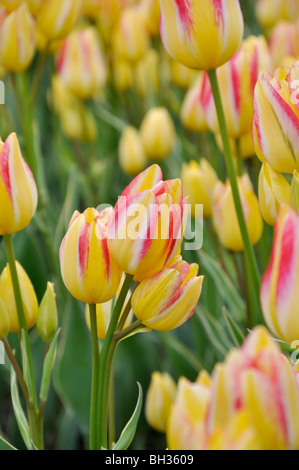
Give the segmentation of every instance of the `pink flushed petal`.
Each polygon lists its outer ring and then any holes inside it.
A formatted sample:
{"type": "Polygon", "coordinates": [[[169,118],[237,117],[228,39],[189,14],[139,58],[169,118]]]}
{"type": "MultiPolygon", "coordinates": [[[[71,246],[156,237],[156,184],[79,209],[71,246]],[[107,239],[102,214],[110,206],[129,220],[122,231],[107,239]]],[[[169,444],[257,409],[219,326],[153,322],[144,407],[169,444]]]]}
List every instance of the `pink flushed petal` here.
{"type": "Polygon", "coordinates": [[[205,110],[212,102],[213,104],[213,96],[209,78],[208,74],[205,72],[203,72],[203,79],[201,89],[200,88],[199,100],[205,110]]]}
{"type": "Polygon", "coordinates": [[[223,8],[223,0],[212,0],[213,4],[214,4],[215,18],[216,25],[219,27],[220,25],[224,23],[223,8]]]}
{"type": "Polygon", "coordinates": [[[89,260],[89,246],[90,234],[91,224],[87,224],[84,220],[84,224],[81,230],[78,241],[78,259],[80,271],[82,278],[84,277],[86,269],[87,269],[89,260]]]}
{"type": "Polygon", "coordinates": [[[132,181],[123,192],[122,196],[129,198],[139,193],[145,180],[150,172],[152,172],[152,178],[149,187],[143,189],[143,190],[147,189],[149,190],[156,186],[159,182],[163,180],[163,176],[161,168],[157,165],[153,165],[142,172],[136,177],[132,181]]]}
{"type": "Polygon", "coordinates": [[[191,16],[190,11],[192,8],[192,2],[189,0],[175,0],[181,22],[183,26],[184,31],[188,33],[189,34],[194,24],[191,16]]]}
{"type": "Polygon", "coordinates": [[[61,73],[62,75],[65,64],[65,59],[67,51],[67,41],[65,40],[60,50],[57,62],[57,70],[60,75],[61,73]]]}
{"type": "Polygon", "coordinates": [[[8,139],[7,139],[3,147],[2,152],[0,156],[0,173],[4,183],[5,187],[10,199],[10,200],[13,205],[12,191],[10,173],[10,158],[9,160],[10,152],[10,147],[8,139]]]}
{"type": "Polygon", "coordinates": [[[230,67],[232,84],[235,108],[238,114],[239,114],[241,107],[241,88],[238,58],[238,54],[231,59],[230,67]]]}
{"type": "Polygon", "coordinates": [[[259,60],[258,49],[259,48],[255,47],[253,53],[251,57],[251,68],[250,66],[251,72],[251,83],[252,91],[253,93],[258,79],[259,71],[259,60]]]}

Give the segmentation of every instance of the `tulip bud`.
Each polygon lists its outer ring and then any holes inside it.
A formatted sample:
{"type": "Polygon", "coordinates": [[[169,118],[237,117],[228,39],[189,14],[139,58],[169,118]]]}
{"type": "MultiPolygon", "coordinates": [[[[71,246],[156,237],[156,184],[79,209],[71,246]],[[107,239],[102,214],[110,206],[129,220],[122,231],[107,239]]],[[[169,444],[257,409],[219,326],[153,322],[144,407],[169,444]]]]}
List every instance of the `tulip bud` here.
{"type": "MultiPolygon", "coordinates": [[[[22,298],[27,328],[30,329],[35,325],[38,313],[38,303],[36,295],[30,279],[21,265],[17,261],[16,265],[22,298]]],[[[9,265],[7,265],[0,276],[0,298],[4,304],[7,310],[10,322],[10,327],[9,331],[13,333],[19,333],[20,329],[17,310],[15,300],[9,265]]]]}
{"type": "Polygon", "coordinates": [[[187,89],[192,85],[196,78],[198,74],[198,71],[193,70],[177,61],[171,59],[170,61],[171,75],[172,82],[177,86],[183,89],[187,89]]]}
{"type": "Polygon", "coordinates": [[[131,126],[127,126],[123,131],[119,145],[119,163],[121,168],[126,174],[131,175],[136,175],[145,168],[147,160],[145,154],[140,135],[137,129],[131,126]]]}
{"type": "Polygon", "coordinates": [[[140,129],[141,137],[146,154],[149,159],[156,161],[162,160],[167,157],[172,153],[175,143],[176,134],[174,125],[171,117],[166,108],[151,108],[144,118],[140,129]]]}
{"type": "Polygon", "coordinates": [[[17,9],[8,14],[3,14],[0,24],[0,63],[3,68],[10,72],[19,72],[27,69],[33,59],[36,48],[36,28],[35,23],[30,13],[26,3],[22,3],[22,5],[17,9]]]}
{"type": "MultiPolygon", "coordinates": [[[[98,338],[104,340],[108,329],[113,311],[113,300],[110,300],[107,302],[96,305],[97,327],[97,332],[98,338]]],[[[133,317],[133,311],[131,311],[128,316],[123,327],[124,330],[131,325],[133,317]]],[[[88,304],[86,304],[86,322],[89,329],[90,329],[90,309],[88,304]]],[[[127,302],[129,301],[131,294],[129,290],[123,308],[121,312],[120,317],[121,318],[126,308],[127,302]]],[[[119,295],[121,289],[122,283],[120,283],[120,286],[116,295],[119,295]]]]}
{"type": "Polygon", "coordinates": [[[290,203],[292,208],[299,214],[299,173],[298,171],[294,171],[293,176],[291,188],[290,203]]]}
{"type": "Polygon", "coordinates": [[[269,327],[277,337],[291,344],[291,343],[299,338],[299,328],[298,309],[299,295],[298,288],[299,266],[298,257],[299,241],[298,237],[299,231],[299,217],[293,209],[286,205],[281,208],[276,222],[274,239],[271,258],[268,268],[262,280],[261,294],[261,302],[263,314],[266,322],[269,327]]]}
{"type": "Polygon", "coordinates": [[[180,116],[182,123],[187,130],[202,133],[209,131],[209,127],[207,122],[205,109],[207,105],[207,101],[213,99],[209,79],[207,74],[203,72],[198,77],[198,78],[185,96],[182,106],[180,116]]]}
{"type": "Polygon", "coordinates": [[[132,297],[132,308],[137,318],[145,325],[149,328],[160,331],[168,331],[177,328],[187,321],[193,314],[198,303],[201,293],[204,276],[197,277],[198,271],[198,265],[194,264],[190,265],[182,260],[183,259],[179,256],[174,264],[155,275],[149,278],[144,279],[135,290],[132,297]]]}
{"type": "Polygon", "coordinates": [[[108,234],[108,245],[110,251],[123,271],[133,275],[139,280],[157,273],[167,266],[171,265],[180,252],[186,221],[186,200],[183,196],[180,180],[173,180],[163,181],[161,168],[157,165],[152,165],[136,177],[124,191],[114,209],[114,216],[108,234]]]}
{"type": "Polygon", "coordinates": [[[195,0],[182,1],[178,0],[160,0],[161,14],[161,37],[165,48],[171,56],[181,63],[193,69],[210,70],[217,68],[226,62],[235,54],[242,40],[244,25],[241,9],[238,1],[234,0],[220,0],[216,1],[206,0],[199,1],[195,0]]]}
{"type": "Polygon", "coordinates": [[[143,14],[139,10],[132,7],[125,9],[114,29],[112,43],[115,56],[131,62],[138,62],[148,51],[150,47],[150,41],[143,14]]]}
{"type": "Polygon", "coordinates": [[[267,161],[273,169],[280,173],[288,173],[292,174],[294,170],[299,169],[299,148],[297,136],[299,128],[299,109],[298,92],[299,64],[295,63],[291,69],[285,68],[278,68],[273,76],[266,73],[261,74],[257,83],[255,91],[253,127],[253,136],[256,152],[261,161],[267,161]]]}
{"type": "Polygon", "coordinates": [[[158,70],[159,64],[159,56],[157,52],[152,48],[146,55],[137,65],[134,71],[134,83],[136,87],[137,91],[143,98],[151,96],[156,94],[159,88],[159,74],[158,70]]]}
{"type": "Polygon", "coordinates": [[[213,192],[218,180],[217,174],[206,159],[201,159],[198,165],[197,161],[192,161],[187,164],[183,164],[181,177],[183,190],[184,194],[189,195],[189,202],[191,205],[191,214],[193,218],[196,214],[195,207],[198,203],[203,205],[203,215],[206,219],[212,216],[212,210],[213,192]]]}
{"type": "Polygon", "coordinates": [[[264,163],[261,170],[259,178],[259,203],[261,212],[264,219],[269,225],[274,226],[281,205],[286,204],[290,204],[290,193],[291,189],[289,184],[282,174],[276,172],[266,163],[264,163]]]}
{"type": "Polygon", "coordinates": [[[14,132],[6,140],[4,144],[1,140],[0,142],[0,205],[1,209],[0,214],[0,235],[11,234],[23,230],[30,222],[36,210],[38,197],[36,185],[31,172],[22,157],[17,137],[14,132]]]}
{"type": "Polygon", "coordinates": [[[8,312],[6,307],[0,297],[0,339],[2,339],[6,338],[10,331],[10,321],[8,312]]]}
{"type": "Polygon", "coordinates": [[[113,68],[113,79],[115,87],[119,92],[124,92],[132,88],[133,80],[133,71],[132,66],[130,62],[122,59],[118,59],[114,61],[113,68]]]}
{"type": "MultiPolygon", "coordinates": [[[[229,250],[240,252],[244,250],[244,246],[240,230],[232,193],[230,182],[228,180],[225,184],[218,182],[215,188],[213,200],[213,220],[215,229],[222,244],[229,250]]],[[[238,179],[238,185],[244,214],[249,235],[252,245],[256,245],[262,236],[263,228],[263,222],[260,211],[258,200],[253,190],[251,182],[248,175],[244,175],[238,179]]]]}
{"type": "Polygon", "coordinates": [[[46,291],[40,305],[37,318],[36,325],[39,335],[43,340],[44,342],[49,343],[53,338],[57,330],[58,324],[58,318],[56,300],[56,295],[54,289],[54,284],[48,282],[46,291]]]}
{"type": "Polygon", "coordinates": [[[146,24],[147,29],[151,36],[158,36],[160,32],[160,9],[159,0],[141,0],[138,6],[142,12],[144,16],[146,24]]]}
{"type": "Polygon", "coordinates": [[[290,21],[294,21],[298,18],[299,14],[299,5],[297,0],[258,0],[256,3],[256,12],[257,18],[261,25],[266,29],[271,30],[276,23],[280,20],[284,19],[290,21]]]}
{"type": "Polygon", "coordinates": [[[108,250],[107,241],[107,231],[111,222],[112,211],[106,210],[100,213],[94,209],[89,208],[82,214],[76,211],[71,220],[69,228],[61,244],[59,252],[62,277],[66,287],[69,291],[76,299],[85,303],[94,304],[106,302],[114,297],[120,282],[121,276],[121,272],[108,250]],[[107,219],[103,220],[105,214],[107,219]]]}
{"type": "Polygon", "coordinates": [[[299,36],[299,24],[295,23],[281,22],[274,28],[272,33],[269,39],[269,45],[273,62],[274,68],[281,66],[288,55],[289,56],[298,57],[299,55],[298,34],[299,36]]]}
{"type": "Polygon", "coordinates": [[[58,58],[58,72],[62,82],[78,99],[88,99],[94,96],[97,91],[105,84],[107,76],[106,67],[100,46],[97,33],[94,27],[89,27],[83,30],[71,33],[65,41],[60,51],[58,58]]]}
{"type": "Polygon", "coordinates": [[[146,420],[152,428],[160,432],[165,433],[166,431],[167,423],[171,408],[176,395],[176,384],[170,375],[167,373],[154,372],[151,376],[151,382],[146,397],[145,412],[146,420]]]}
{"type": "Polygon", "coordinates": [[[80,13],[81,4],[80,0],[44,0],[42,3],[40,8],[37,13],[37,24],[42,33],[46,36],[49,41],[55,39],[62,39],[67,37],[76,24],[80,13]]]}

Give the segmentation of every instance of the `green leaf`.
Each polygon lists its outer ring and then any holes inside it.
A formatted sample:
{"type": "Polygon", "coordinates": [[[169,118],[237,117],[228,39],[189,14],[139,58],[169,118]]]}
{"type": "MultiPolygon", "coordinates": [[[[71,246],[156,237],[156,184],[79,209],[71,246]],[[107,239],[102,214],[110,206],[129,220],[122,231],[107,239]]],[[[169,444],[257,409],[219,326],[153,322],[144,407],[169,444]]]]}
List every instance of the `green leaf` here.
{"type": "Polygon", "coordinates": [[[197,254],[200,262],[205,269],[211,276],[215,284],[215,290],[227,305],[230,311],[234,317],[241,321],[245,319],[246,315],[246,305],[231,280],[226,273],[217,262],[209,255],[202,250],[200,250],[197,254]]]}
{"type": "Polygon", "coordinates": [[[143,393],[141,385],[137,383],[139,389],[139,393],[136,407],[133,414],[131,418],[122,432],[118,442],[114,445],[113,450],[127,450],[134,438],[136,433],[137,426],[140,416],[142,407],[143,399],[143,393]]]}
{"type": "Polygon", "coordinates": [[[3,451],[18,450],[14,447],[8,442],[0,435],[0,451],[5,450],[3,451]]]}
{"type": "Polygon", "coordinates": [[[160,332],[160,336],[162,339],[164,344],[174,351],[175,353],[179,354],[179,356],[184,358],[187,363],[192,367],[197,374],[203,369],[205,368],[200,359],[187,347],[178,339],[172,335],[167,333],[165,334],[160,332]]]}
{"type": "Polygon", "coordinates": [[[204,306],[201,306],[201,308],[196,310],[195,318],[199,320],[204,328],[208,337],[211,342],[221,355],[224,358],[227,354],[229,350],[233,347],[233,343],[228,339],[226,334],[220,323],[212,316],[204,306]]]}
{"type": "Polygon", "coordinates": [[[40,399],[46,404],[52,373],[56,356],[58,338],[60,333],[60,329],[58,329],[52,341],[44,362],[40,393],[40,399]]]}
{"type": "Polygon", "coordinates": [[[30,369],[26,352],[27,351],[26,344],[25,333],[23,329],[21,331],[21,344],[22,352],[23,370],[23,374],[25,382],[28,388],[29,395],[29,399],[32,403],[33,402],[34,392],[32,386],[33,388],[33,386],[30,374],[30,369]]]}
{"type": "Polygon", "coordinates": [[[236,347],[240,347],[242,344],[245,338],[245,336],[236,322],[233,318],[232,316],[224,306],[223,309],[223,313],[225,321],[232,339],[236,347]]]}
{"type": "Polygon", "coordinates": [[[28,450],[32,450],[32,446],[29,429],[29,426],[23,410],[20,401],[19,395],[16,375],[14,370],[11,366],[11,392],[13,408],[14,412],[20,432],[23,439],[28,450]]]}

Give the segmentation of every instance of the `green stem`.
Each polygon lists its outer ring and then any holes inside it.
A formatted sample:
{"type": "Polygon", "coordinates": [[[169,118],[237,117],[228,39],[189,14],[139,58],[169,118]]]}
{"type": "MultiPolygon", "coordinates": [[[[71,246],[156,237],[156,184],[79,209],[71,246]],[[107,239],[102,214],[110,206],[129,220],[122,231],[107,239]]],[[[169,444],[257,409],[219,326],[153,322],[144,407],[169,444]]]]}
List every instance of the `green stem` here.
{"type": "Polygon", "coordinates": [[[21,352],[26,355],[27,359],[29,368],[29,375],[31,384],[30,390],[31,388],[33,394],[32,398],[35,409],[37,410],[37,403],[35,386],[31,353],[29,337],[23,304],[21,291],[17,272],[12,239],[12,235],[4,235],[4,241],[10,270],[11,278],[14,294],[20,329],[20,330],[24,330],[25,338],[25,351],[21,352]]]}
{"type": "MultiPolygon", "coordinates": [[[[211,70],[209,74],[210,81],[213,94],[221,132],[228,175],[230,180],[234,202],[238,219],[246,256],[247,263],[252,279],[256,298],[259,298],[260,286],[260,276],[257,262],[253,248],[249,236],[238,186],[237,174],[231,150],[230,143],[226,121],[218,82],[216,70],[211,70]]],[[[254,319],[257,324],[259,320],[257,312],[255,313],[256,318],[254,319]]]]}
{"type": "Polygon", "coordinates": [[[243,160],[241,150],[241,143],[240,139],[236,139],[235,142],[236,150],[237,160],[238,176],[242,176],[243,172],[243,160]]]}
{"type": "Polygon", "coordinates": [[[110,384],[109,397],[109,424],[108,428],[109,436],[109,444],[108,448],[111,449],[115,440],[115,417],[114,396],[114,380],[113,367],[111,370],[110,384]]]}
{"type": "Polygon", "coordinates": [[[97,322],[96,305],[94,304],[89,305],[90,315],[91,334],[92,344],[92,384],[91,395],[90,418],[90,450],[96,450],[97,419],[97,411],[98,385],[99,363],[100,354],[99,353],[99,348],[97,330],[97,322]]]}
{"type": "Polygon", "coordinates": [[[98,411],[100,415],[98,420],[100,428],[99,429],[99,434],[97,444],[97,449],[106,448],[107,450],[107,432],[108,410],[108,402],[110,378],[113,358],[117,343],[113,339],[113,338],[118,322],[126,297],[132,283],[133,277],[132,275],[127,274],[113,312],[105,338],[101,352],[100,360],[99,383],[99,404],[98,411]]]}
{"type": "Polygon", "coordinates": [[[123,330],[118,332],[114,337],[114,341],[117,343],[118,343],[127,336],[132,333],[136,330],[142,326],[142,322],[138,320],[137,321],[130,325],[130,326],[123,330]]]}

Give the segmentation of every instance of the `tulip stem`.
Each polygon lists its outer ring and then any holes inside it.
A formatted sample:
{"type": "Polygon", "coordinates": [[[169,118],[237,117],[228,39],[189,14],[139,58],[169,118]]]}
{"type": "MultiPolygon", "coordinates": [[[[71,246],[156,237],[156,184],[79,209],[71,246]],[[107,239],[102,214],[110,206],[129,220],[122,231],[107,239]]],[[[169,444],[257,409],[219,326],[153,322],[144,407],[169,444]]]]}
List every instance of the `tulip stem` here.
{"type": "Polygon", "coordinates": [[[106,450],[108,445],[107,438],[108,406],[109,396],[110,377],[111,373],[113,356],[116,349],[117,343],[113,339],[118,322],[124,303],[133,280],[133,276],[128,274],[127,274],[113,312],[111,318],[100,355],[99,381],[98,412],[100,413],[98,421],[99,425],[99,431],[97,439],[97,449],[105,448],[106,450]]]}
{"type": "Polygon", "coordinates": [[[99,364],[99,360],[100,356],[99,349],[97,329],[97,322],[96,305],[94,304],[89,305],[90,315],[91,334],[92,346],[92,380],[91,395],[90,418],[90,450],[96,450],[96,444],[97,422],[97,410],[98,386],[99,364]]]}
{"type": "MultiPolygon", "coordinates": [[[[225,158],[227,170],[231,185],[233,197],[237,215],[241,233],[245,251],[245,255],[252,279],[256,298],[259,299],[260,285],[260,275],[253,247],[250,240],[244,214],[240,195],[238,186],[236,169],[233,158],[230,143],[228,131],[220,92],[216,70],[211,70],[209,73],[209,77],[213,94],[220,127],[223,144],[225,158]]],[[[259,323],[259,313],[255,311],[255,318],[253,319],[255,324],[259,323]]]]}
{"type": "Polygon", "coordinates": [[[241,176],[242,176],[243,170],[243,161],[241,149],[241,143],[240,139],[236,139],[235,142],[236,149],[237,161],[238,175],[241,176]]]}

